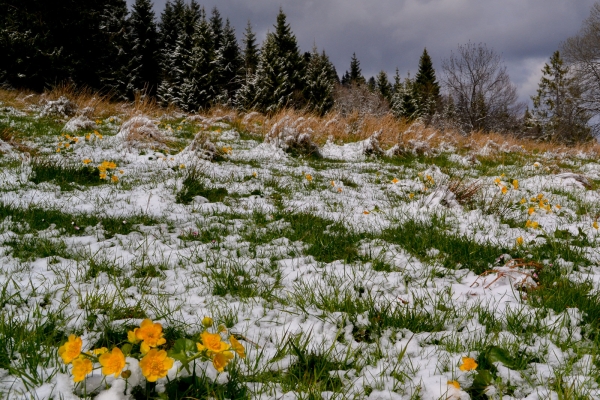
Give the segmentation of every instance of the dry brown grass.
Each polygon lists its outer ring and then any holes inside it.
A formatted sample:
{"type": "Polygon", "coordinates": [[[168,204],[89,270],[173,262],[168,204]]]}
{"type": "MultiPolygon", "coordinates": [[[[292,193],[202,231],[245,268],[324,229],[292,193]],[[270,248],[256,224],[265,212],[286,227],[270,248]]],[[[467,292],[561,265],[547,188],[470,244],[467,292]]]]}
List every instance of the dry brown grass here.
{"type": "MultiPolygon", "coordinates": [[[[453,129],[440,130],[420,124],[399,120],[388,114],[382,116],[362,115],[357,112],[344,116],[337,113],[330,113],[322,117],[298,110],[284,110],[272,115],[265,115],[258,113],[244,114],[230,108],[218,106],[200,114],[210,118],[227,117],[234,127],[264,137],[268,135],[274,125],[285,118],[295,124],[298,129],[308,132],[315,143],[322,145],[329,139],[339,144],[364,140],[368,138],[375,132],[381,131],[379,142],[385,150],[397,144],[400,148],[409,151],[420,151],[424,149],[453,149],[460,154],[475,153],[487,146],[494,150],[487,155],[477,155],[478,158],[496,158],[504,154],[517,151],[527,154],[553,153],[559,156],[570,156],[582,153],[594,156],[600,156],[600,144],[596,142],[569,146],[552,142],[540,142],[524,139],[511,135],[496,133],[473,132],[468,135],[464,135],[453,129]]],[[[22,109],[45,100],[56,100],[62,96],[66,97],[77,105],[78,109],[90,107],[95,118],[103,118],[118,115],[125,121],[135,115],[144,115],[154,119],[166,114],[172,115],[182,112],[173,107],[163,108],[152,99],[140,97],[132,102],[116,102],[89,90],[79,90],[64,84],[42,94],[30,92],[0,89],[0,100],[3,104],[22,109]]]]}

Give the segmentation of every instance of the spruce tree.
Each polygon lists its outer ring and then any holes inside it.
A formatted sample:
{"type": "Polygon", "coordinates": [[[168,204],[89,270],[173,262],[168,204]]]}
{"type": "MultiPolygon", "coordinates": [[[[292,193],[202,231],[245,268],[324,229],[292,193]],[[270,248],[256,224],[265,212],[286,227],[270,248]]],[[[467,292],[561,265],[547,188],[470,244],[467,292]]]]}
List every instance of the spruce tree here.
{"type": "Polygon", "coordinates": [[[418,98],[419,105],[418,106],[420,115],[429,115],[433,113],[440,96],[440,87],[437,81],[431,58],[425,48],[419,62],[419,68],[414,83],[415,97],[418,98]]]}
{"type": "Polygon", "coordinates": [[[304,97],[308,104],[308,108],[319,115],[323,115],[333,107],[334,102],[333,93],[335,81],[333,77],[336,73],[333,65],[324,51],[320,55],[315,47],[312,52],[307,63],[304,90],[304,97]]]}
{"type": "Polygon", "coordinates": [[[196,25],[201,17],[202,12],[198,3],[194,0],[189,5],[185,5],[182,0],[176,0],[173,6],[173,10],[174,18],[179,18],[178,24],[179,28],[173,51],[164,50],[163,55],[163,79],[159,87],[157,95],[163,105],[172,104],[184,109],[186,101],[182,96],[182,88],[185,80],[189,73],[190,58],[193,45],[193,38],[196,25]]]}
{"type": "Polygon", "coordinates": [[[385,99],[389,102],[392,96],[392,86],[390,83],[386,72],[382,70],[379,72],[375,81],[376,87],[376,91],[385,99]]]}
{"type": "Polygon", "coordinates": [[[243,40],[244,50],[243,59],[244,57],[244,70],[246,77],[250,77],[256,70],[258,64],[259,58],[259,50],[256,44],[256,36],[253,31],[250,21],[248,21],[243,40]]]}
{"type": "Polygon", "coordinates": [[[304,68],[303,61],[298,48],[297,41],[286,21],[286,16],[280,8],[274,33],[268,33],[263,46],[255,74],[244,86],[241,90],[237,100],[238,105],[243,108],[255,108],[267,112],[273,112],[285,107],[302,105],[304,99],[301,99],[303,87],[304,68]]]}
{"type": "Polygon", "coordinates": [[[217,89],[215,85],[213,62],[215,58],[214,43],[214,39],[210,25],[203,13],[200,22],[196,24],[196,28],[192,37],[192,47],[187,67],[189,72],[185,77],[181,90],[182,106],[187,111],[196,111],[210,106],[217,94],[217,89]]]}
{"type": "Polygon", "coordinates": [[[219,51],[219,50],[222,45],[223,38],[224,32],[223,20],[220,13],[216,7],[212,8],[212,13],[209,22],[213,37],[215,51],[219,51]]]}
{"type": "Polygon", "coordinates": [[[540,81],[536,96],[532,97],[534,107],[531,119],[542,139],[556,140],[572,143],[591,139],[590,128],[587,124],[591,118],[591,114],[579,106],[582,91],[577,82],[571,74],[569,67],[565,65],[559,51],[555,51],[550,59],[550,63],[545,64],[542,70],[543,75],[540,81]]]}
{"type": "Polygon", "coordinates": [[[360,63],[354,52],[351,59],[350,70],[348,76],[349,79],[348,84],[361,85],[367,83],[363,75],[362,76],[362,71],[360,67],[360,63]]]}
{"type": "Polygon", "coordinates": [[[410,78],[410,73],[401,85],[393,95],[391,103],[391,110],[393,115],[398,118],[402,118],[410,121],[419,117],[419,105],[418,98],[416,98],[414,88],[415,82],[410,78]]]}
{"type": "Polygon", "coordinates": [[[157,28],[155,20],[155,15],[152,8],[152,2],[149,0],[135,0],[129,21],[131,44],[131,56],[129,66],[128,87],[128,91],[131,97],[137,92],[152,95],[156,93],[158,87],[160,75],[158,39],[157,28]]]}
{"type": "Polygon", "coordinates": [[[100,75],[100,81],[103,90],[107,92],[113,97],[119,99],[126,99],[127,93],[129,54],[131,50],[129,43],[128,30],[128,23],[127,19],[128,13],[127,5],[125,0],[109,0],[106,4],[102,17],[102,21],[100,25],[101,30],[106,37],[106,41],[109,45],[106,51],[99,55],[100,75]]]}
{"type": "Polygon", "coordinates": [[[224,104],[228,104],[232,102],[241,83],[241,79],[243,68],[243,59],[237,41],[234,28],[231,25],[229,19],[227,19],[223,30],[221,46],[216,52],[215,69],[219,73],[217,80],[219,97],[218,101],[224,104]]]}

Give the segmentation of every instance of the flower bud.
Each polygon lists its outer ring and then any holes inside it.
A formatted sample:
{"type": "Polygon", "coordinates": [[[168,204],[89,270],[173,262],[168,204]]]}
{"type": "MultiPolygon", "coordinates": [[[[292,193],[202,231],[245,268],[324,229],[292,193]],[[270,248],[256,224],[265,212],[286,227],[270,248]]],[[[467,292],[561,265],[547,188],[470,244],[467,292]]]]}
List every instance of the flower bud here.
{"type": "Polygon", "coordinates": [[[201,321],[203,326],[207,328],[212,326],[214,322],[213,319],[207,316],[205,316],[201,321]]]}

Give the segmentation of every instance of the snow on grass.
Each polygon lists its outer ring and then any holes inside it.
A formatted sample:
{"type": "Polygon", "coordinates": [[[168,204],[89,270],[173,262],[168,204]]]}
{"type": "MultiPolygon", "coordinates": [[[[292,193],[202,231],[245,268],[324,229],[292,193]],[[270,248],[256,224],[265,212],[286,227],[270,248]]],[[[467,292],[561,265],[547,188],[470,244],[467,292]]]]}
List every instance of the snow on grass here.
{"type": "Polygon", "coordinates": [[[56,122],[31,111],[25,112],[0,112],[0,124],[27,133],[38,154],[28,158],[12,149],[0,155],[0,355],[0,393],[7,398],[140,398],[145,390],[177,398],[174,387],[183,387],[186,396],[228,398],[368,398],[372,399],[565,398],[600,397],[598,347],[600,324],[598,229],[600,164],[593,160],[507,153],[498,158],[446,153],[427,156],[377,157],[364,155],[369,140],[340,146],[328,141],[317,156],[291,156],[272,143],[260,143],[221,120],[143,120],[145,129],[161,139],[123,143],[118,117],[96,121],[98,129],[65,134],[56,122]],[[127,332],[147,317],[163,324],[168,342],[200,333],[202,318],[208,315],[240,337],[248,356],[220,375],[207,363],[195,364],[196,383],[179,363],[155,387],[144,386],[136,360],[128,359],[132,378],[102,380],[98,370],[76,386],[56,352],[69,334],[81,335],[85,347],[121,345],[127,332]],[[214,145],[219,155],[212,161],[187,147],[197,134],[214,145]],[[479,366],[475,370],[461,371],[463,357],[473,358],[479,366]]]}

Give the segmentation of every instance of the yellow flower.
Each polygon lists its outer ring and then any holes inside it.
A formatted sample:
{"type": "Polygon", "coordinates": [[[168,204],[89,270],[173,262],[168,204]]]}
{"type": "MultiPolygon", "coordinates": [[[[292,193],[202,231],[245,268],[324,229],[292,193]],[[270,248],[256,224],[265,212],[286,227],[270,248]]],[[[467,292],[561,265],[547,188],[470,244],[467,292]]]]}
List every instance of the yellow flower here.
{"type": "Polygon", "coordinates": [[[232,148],[230,147],[223,147],[222,149],[225,154],[230,154],[232,150],[232,148]]]}
{"type": "Polygon", "coordinates": [[[139,364],[145,378],[150,382],[156,382],[158,379],[166,376],[169,370],[173,366],[174,360],[167,356],[167,352],[163,350],[151,349],[142,359],[139,364]]]}
{"type": "Polygon", "coordinates": [[[342,188],[340,188],[342,187],[338,188],[338,193],[341,193],[342,192],[342,188]]]}
{"type": "Polygon", "coordinates": [[[433,176],[427,175],[426,178],[431,184],[435,184],[435,182],[433,178],[431,177],[433,176]]]}
{"type": "Polygon", "coordinates": [[[66,343],[59,347],[58,351],[58,355],[62,358],[65,364],[69,364],[80,355],[82,346],[82,339],[74,335],[70,335],[66,343]]]}
{"type": "Polygon", "coordinates": [[[514,189],[516,190],[519,189],[519,184],[518,180],[514,179],[516,180],[513,180],[512,184],[514,189]]]}
{"type": "Polygon", "coordinates": [[[462,365],[458,368],[462,371],[467,371],[474,370],[476,369],[478,365],[473,358],[467,357],[462,357],[462,365]]]}
{"type": "Polygon", "coordinates": [[[162,327],[161,323],[153,323],[150,319],[146,319],[141,322],[140,328],[136,328],[134,332],[137,339],[143,341],[145,345],[151,348],[159,346],[166,343],[166,339],[163,338],[162,327]]]}
{"type": "Polygon", "coordinates": [[[508,192],[508,188],[507,190],[506,186],[502,186],[501,188],[501,192],[504,194],[506,194],[508,192]]]}
{"type": "Polygon", "coordinates": [[[500,178],[497,178],[493,181],[497,184],[500,184],[501,181],[500,178]]]}
{"type": "Polygon", "coordinates": [[[230,360],[233,359],[234,355],[229,351],[225,351],[223,352],[214,354],[212,361],[213,363],[214,368],[219,372],[223,372],[224,369],[227,365],[230,360]]]}
{"type": "Polygon", "coordinates": [[[313,178],[311,174],[306,174],[305,176],[306,178],[309,182],[313,180],[313,178]]]}
{"type": "Polygon", "coordinates": [[[98,168],[109,169],[115,169],[117,166],[114,162],[104,161],[103,162],[98,168]]]}
{"type": "Polygon", "coordinates": [[[201,338],[202,344],[209,352],[218,353],[229,349],[230,345],[222,341],[221,337],[218,333],[212,334],[206,331],[201,333],[201,338]]]}
{"type": "Polygon", "coordinates": [[[245,358],[246,354],[245,353],[245,349],[241,343],[232,335],[229,338],[230,343],[232,348],[241,358],[245,358]]]}
{"type": "Polygon", "coordinates": [[[93,160],[87,158],[83,160],[83,163],[87,165],[88,164],[93,160]]]}
{"type": "Polygon", "coordinates": [[[452,380],[447,382],[447,384],[450,386],[452,386],[457,389],[460,389],[460,383],[455,380],[452,380]]]}
{"type": "Polygon", "coordinates": [[[85,137],[86,140],[90,140],[91,136],[92,135],[88,133],[85,137]]]}
{"type": "Polygon", "coordinates": [[[526,226],[527,228],[531,228],[536,229],[539,227],[539,223],[534,221],[528,220],[527,219],[526,226]]]}
{"type": "Polygon", "coordinates": [[[522,198],[520,202],[522,204],[526,203],[526,199],[524,198],[522,198]]]}
{"type": "Polygon", "coordinates": [[[396,178],[395,178],[391,181],[393,184],[396,184],[400,181],[396,178]]]}
{"type": "Polygon", "coordinates": [[[410,199],[412,199],[416,196],[415,195],[414,193],[410,193],[409,196],[410,199]]]}
{"type": "Polygon", "coordinates": [[[100,173],[99,177],[101,178],[99,179],[107,179],[107,174],[105,173],[100,173]]]}
{"type": "Polygon", "coordinates": [[[64,148],[69,148],[70,147],[70,143],[66,143],[64,146],[66,147],[64,148]]]}
{"type": "Polygon", "coordinates": [[[92,350],[92,353],[95,355],[100,355],[104,354],[108,352],[108,349],[106,347],[102,347],[97,349],[92,350]]]}
{"type": "Polygon", "coordinates": [[[207,316],[205,316],[201,321],[203,326],[207,328],[212,326],[214,322],[213,319],[207,316]]]}
{"type": "Polygon", "coordinates": [[[57,148],[56,152],[59,153],[60,153],[61,149],[59,148],[57,148]]]}
{"type": "Polygon", "coordinates": [[[517,238],[516,241],[517,245],[520,246],[523,244],[524,240],[522,236],[521,236],[517,238]]]}
{"type": "Polygon", "coordinates": [[[366,215],[370,214],[370,212],[366,210],[362,212],[364,213],[362,214],[366,215]]]}
{"type": "Polygon", "coordinates": [[[111,178],[112,182],[117,183],[119,180],[119,178],[115,175],[114,174],[111,178]]]}
{"type": "Polygon", "coordinates": [[[186,168],[185,167],[185,165],[184,164],[180,164],[179,168],[182,169],[186,168]]]}
{"type": "Polygon", "coordinates": [[[528,211],[528,215],[532,215],[535,211],[534,207],[529,207],[528,211]]]}
{"type": "Polygon", "coordinates": [[[594,221],[593,225],[592,223],[593,229],[594,227],[597,231],[599,228],[599,226],[598,221],[594,221]]]}
{"type": "Polygon", "coordinates": [[[330,183],[333,188],[335,186],[335,182],[332,180],[330,183]]]}
{"type": "Polygon", "coordinates": [[[74,382],[79,382],[83,381],[86,375],[93,371],[93,364],[89,359],[85,358],[78,358],[73,360],[73,364],[72,373],[74,382]]]}
{"type": "Polygon", "coordinates": [[[124,170],[119,170],[120,175],[121,174],[124,174],[124,170]]]}
{"type": "Polygon", "coordinates": [[[541,193],[537,195],[537,199],[540,200],[542,200],[544,197],[545,196],[541,193]]]}
{"type": "Polygon", "coordinates": [[[121,350],[117,347],[114,347],[111,353],[106,353],[99,356],[99,362],[102,367],[102,374],[107,375],[113,375],[116,379],[125,366],[125,357],[121,350]]]}
{"type": "Polygon", "coordinates": [[[135,331],[128,331],[128,341],[131,343],[135,344],[139,342],[139,341],[136,336],[135,331]]]}
{"type": "Polygon", "coordinates": [[[257,176],[257,172],[255,171],[251,174],[256,178],[257,176]]]}

